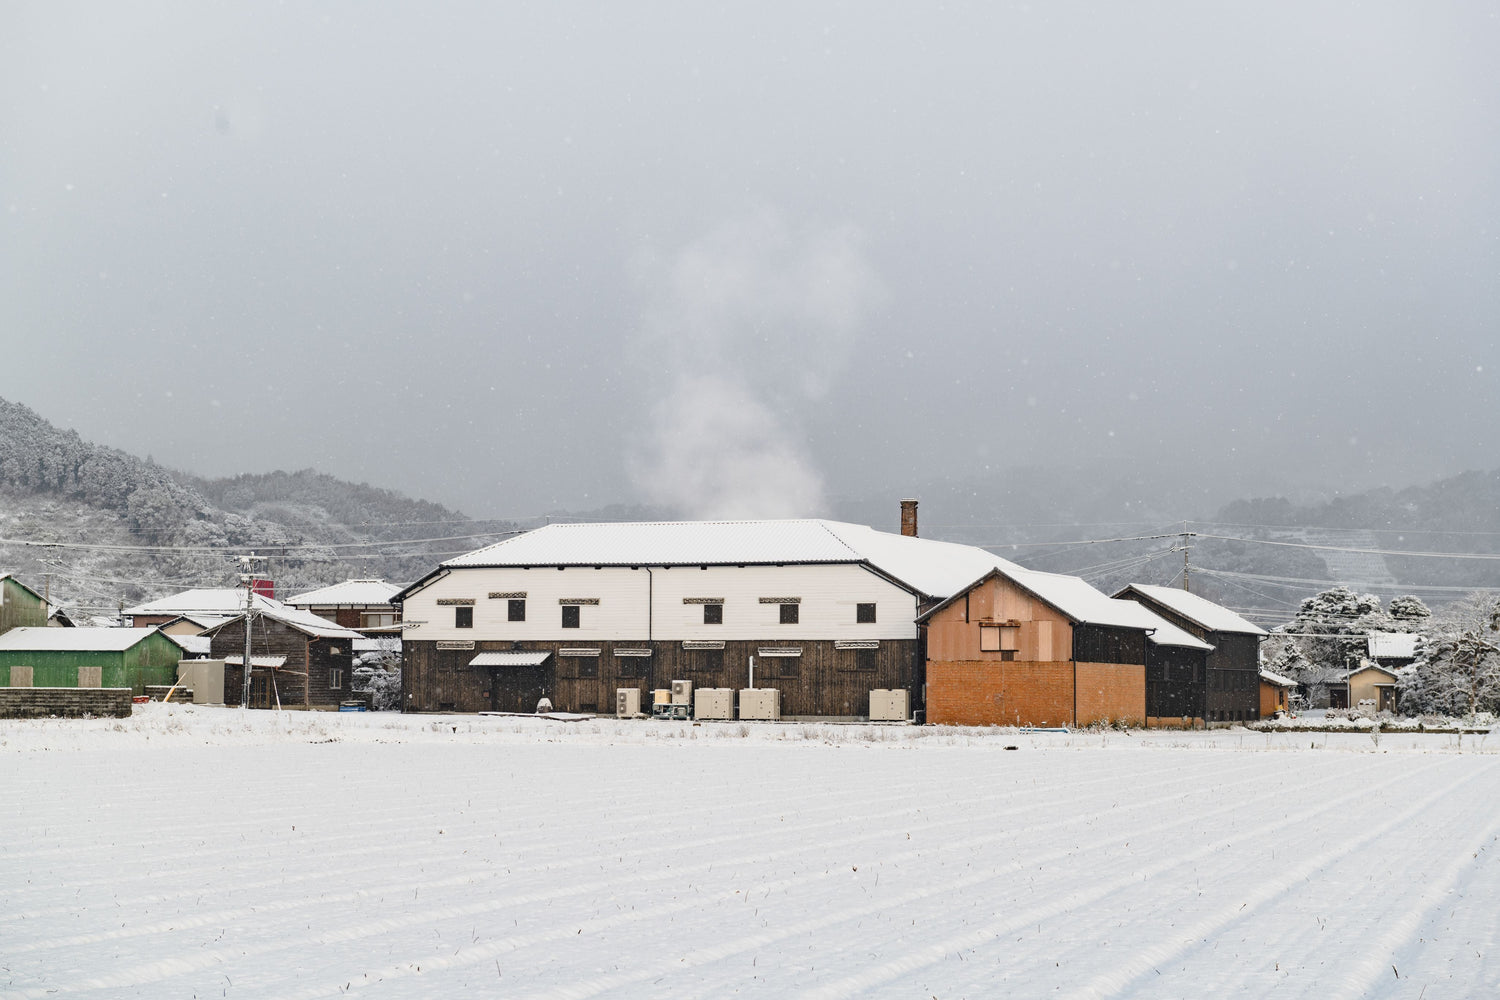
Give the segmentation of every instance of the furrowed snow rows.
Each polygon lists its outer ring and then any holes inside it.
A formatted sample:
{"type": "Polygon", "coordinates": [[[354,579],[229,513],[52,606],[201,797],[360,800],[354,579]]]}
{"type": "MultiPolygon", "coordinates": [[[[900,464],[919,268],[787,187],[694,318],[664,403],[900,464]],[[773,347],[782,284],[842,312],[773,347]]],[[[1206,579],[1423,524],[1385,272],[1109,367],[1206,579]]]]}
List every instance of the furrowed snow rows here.
{"type": "Polygon", "coordinates": [[[480,988],[515,997],[790,995],[1065,995],[1380,996],[1465,996],[1497,977],[1488,900],[1500,886],[1497,852],[1500,759],[1432,744],[1393,752],[1230,749],[1216,742],[1041,739],[1004,754],[1001,739],[965,747],[804,742],[632,742],[625,737],[438,744],[285,741],[159,749],[129,735],[63,752],[6,752],[6,835],[0,853],[0,991],[9,996],[413,996],[480,988]]]}

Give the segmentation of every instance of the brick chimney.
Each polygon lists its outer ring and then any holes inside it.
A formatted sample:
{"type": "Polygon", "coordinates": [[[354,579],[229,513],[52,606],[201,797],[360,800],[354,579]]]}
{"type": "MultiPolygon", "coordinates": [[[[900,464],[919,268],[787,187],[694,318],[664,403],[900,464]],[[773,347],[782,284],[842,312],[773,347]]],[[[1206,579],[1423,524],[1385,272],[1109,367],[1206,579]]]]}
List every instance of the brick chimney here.
{"type": "Polygon", "coordinates": [[[900,503],[901,513],[901,535],[909,537],[917,537],[918,533],[917,518],[918,499],[902,499],[900,503]]]}

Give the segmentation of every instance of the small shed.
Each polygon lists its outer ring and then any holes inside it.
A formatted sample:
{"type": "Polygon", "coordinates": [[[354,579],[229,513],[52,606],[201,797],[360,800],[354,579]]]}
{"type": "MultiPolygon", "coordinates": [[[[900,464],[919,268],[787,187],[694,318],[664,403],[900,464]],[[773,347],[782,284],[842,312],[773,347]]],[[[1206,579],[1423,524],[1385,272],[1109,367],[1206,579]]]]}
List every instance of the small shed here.
{"type": "Polygon", "coordinates": [[[1329,684],[1330,708],[1339,709],[1355,708],[1363,711],[1380,712],[1394,712],[1398,710],[1397,677],[1393,669],[1367,661],[1358,667],[1339,675],[1335,681],[1329,684]]]}
{"type": "Polygon", "coordinates": [[[1290,696],[1297,686],[1297,682],[1269,671],[1261,670],[1259,674],[1260,708],[1260,718],[1264,719],[1289,710],[1289,702],[1290,696]]]}
{"type": "Polygon", "coordinates": [[[48,622],[48,603],[43,597],[8,573],[0,573],[0,635],[18,627],[45,626],[48,622]]]}
{"type": "Polygon", "coordinates": [[[54,628],[41,626],[14,628],[0,637],[0,677],[11,687],[90,687],[131,688],[135,694],[143,694],[147,685],[171,684],[176,680],[177,664],[184,657],[180,647],[156,628],[114,628],[100,627],[54,628]]]}
{"type": "MultiPolygon", "coordinates": [[[[250,708],[337,708],[341,702],[352,698],[353,643],[363,636],[305,611],[280,606],[256,611],[251,622],[251,683],[250,708]]],[[[211,658],[225,661],[224,696],[226,705],[240,705],[243,694],[245,616],[237,616],[208,631],[211,658]]]]}

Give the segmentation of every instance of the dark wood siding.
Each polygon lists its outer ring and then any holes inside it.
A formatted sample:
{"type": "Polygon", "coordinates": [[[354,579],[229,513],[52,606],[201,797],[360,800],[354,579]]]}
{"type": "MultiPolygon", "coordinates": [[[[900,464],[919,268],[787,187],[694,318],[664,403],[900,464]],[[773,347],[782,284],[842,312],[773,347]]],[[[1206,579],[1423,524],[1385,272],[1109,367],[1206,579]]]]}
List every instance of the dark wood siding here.
{"type": "Polygon", "coordinates": [[[831,641],[729,641],[722,650],[683,649],[680,641],[600,643],[598,658],[560,657],[557,650],[573,647],[565,642],[476,641],[473,650],[438,649],[435,642],[403,642],[403,701],[408,711],[534,711],[539,698],[548,697],[556,710],[613,713],[617,688],[639,689],[643,710],[649,709],[653,689],[668,688],[674,679],[690,679],[696,687],[739,689],[748,686],[750,657],[755,657],[755,686],[780,688],[782,716],[866,716],[872,688],[906,688],[917,708],[921,694],[920,665],[916,640],[882,641],[875,650],[837,649],[831,641]],[[467,666],[479,652],[514,650],[546,650],[552,654],[541,668],[484,668],[467,666]],[[759,648],[801,648],[800,657],[760,657],[759,648]],[[653,650],[650,657],[615,657],[615,648],[653,650]],[[598,675],[588,676],[590,665],[598,675]]]}
{"type": "MultiPolygon", "coordinates": [[[[335,708],[342,701],[350,698],[352,689],[352,639],[316,639],[271,618],[256,618],[252,625],[252,656],[286,656],[286,663],[277,669],[255,668],[252,677],[252,707],[273,708],[278,702],[285,707],[335,708]],[[339,686],[332,686],[332,671],[338,671],[339,686]]],[[[210,641],[210,654],[216,658],[243,656],[243,621],[231,621],[214,632],[210,641]]],[[[242,667],[230,664],[225,667],[225,705],[239,705],[243,688],[242,667]]]]}
{"type": "Polygon", "coordinates": [[[1206,640],[1217,647],[1207,657],[1206,711],[1208,720],[1214,722],[1250,721],[1259,718],[1259,637],[1251,635],[1215,632],[1206,640]]]}
{"type": "Polygon", "coordinates": [[[1147,639],[1144,630],[1119,628],[1088,624],[1076,625],[1073,632],[1073,660],[1083,663],[1145,664],[1147,639]]]}
{"type": "Polygon", "coordinates": [[[1146,707],[1147,717],[1162,719],[1204,719],[1205,651],[1179,647],[1150,645],[1148,649],[1146,707]]]}

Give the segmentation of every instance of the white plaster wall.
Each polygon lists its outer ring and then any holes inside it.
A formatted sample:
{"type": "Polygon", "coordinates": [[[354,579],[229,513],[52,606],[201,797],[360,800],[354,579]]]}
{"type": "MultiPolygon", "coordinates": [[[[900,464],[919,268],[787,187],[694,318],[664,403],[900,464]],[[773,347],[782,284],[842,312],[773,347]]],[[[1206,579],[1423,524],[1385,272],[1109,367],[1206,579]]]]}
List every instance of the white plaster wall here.
{"type": "Polygon", "coordinates": [[[916,600],[911,594],[860,565],[792,565],[786,566],[631,568],[457,568],[406,600],[404,638],[412,640],[455,639],[541,641],[590,641],[708,639],[741,640],[868,640],[916,638],[916,600]],[[559,599],[598,598],[599,604],[581,606],[581,628],[562,629],[559,599]],[[436,604],[442,598],[473,598],[474,628],[453,628],[454,608],[436,604]],[[507,622],[507,600],[488,598],[490,592],[526,592],[527,621],[507,622]],[[798,625],[781,625],[778,604],[760,604],[760,597],[801,597],[798,625]],[[701,604],[683,604],[683,598],[724,598],[724,624],[704,625],[701,604]],[[866,601],[878,606],[875,624],[856,624],[856,605],[866,601]]]}

